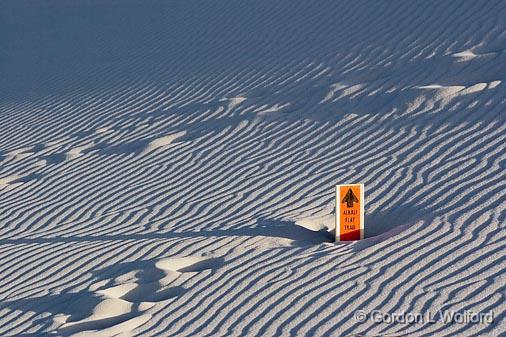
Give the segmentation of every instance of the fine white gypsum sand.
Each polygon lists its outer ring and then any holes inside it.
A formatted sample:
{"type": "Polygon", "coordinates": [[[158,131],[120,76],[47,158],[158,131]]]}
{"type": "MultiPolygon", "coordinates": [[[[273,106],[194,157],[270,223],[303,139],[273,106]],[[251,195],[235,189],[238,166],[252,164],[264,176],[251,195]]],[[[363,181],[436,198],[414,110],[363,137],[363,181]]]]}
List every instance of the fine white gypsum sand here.
{"type": "Polygon", "coordinates": [[[0,310],[0,336],[311,336],[502,336],[505,330],[506,234],[505,228],[506,190],[506,1],[497,0],[386,0],[251,0],[119,1],[7,0],[0,2],[0,310]],[[333,243],[335,184],[365,183],[365,241],[333,243]],[[373,321],[372,312],[388,315],[406,313],[423,315],[457,312],[493,313],[492,322],[403,322],[373,321]],[[363,323],[356,315],[360,311],[368,315],[363,323]]]}

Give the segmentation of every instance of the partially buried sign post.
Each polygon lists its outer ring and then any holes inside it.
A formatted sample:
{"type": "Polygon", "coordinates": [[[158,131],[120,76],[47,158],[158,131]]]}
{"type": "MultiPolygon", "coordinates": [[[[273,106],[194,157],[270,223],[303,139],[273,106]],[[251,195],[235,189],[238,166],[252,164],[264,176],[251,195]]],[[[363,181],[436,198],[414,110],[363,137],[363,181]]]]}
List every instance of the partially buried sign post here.
{"type": "Polygon", "coordinates": [[[364,184],[351,184],[349,185],[336,185],[336,241],[346,241],[359,240],[364,238],[364,184]]]}

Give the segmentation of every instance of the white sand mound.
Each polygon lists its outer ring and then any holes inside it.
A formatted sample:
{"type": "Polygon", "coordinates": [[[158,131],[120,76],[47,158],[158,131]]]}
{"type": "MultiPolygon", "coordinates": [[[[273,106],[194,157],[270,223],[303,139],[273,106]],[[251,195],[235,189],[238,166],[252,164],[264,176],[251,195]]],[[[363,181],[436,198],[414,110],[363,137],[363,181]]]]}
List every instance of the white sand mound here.
{"type": "Polygon", "coordinates": [[[6,185],[11,183],[14,182],[20,178],[18,175],[11,175],[9,176],[5,176],[1,178],[0,179],[0,185],[6,185]]]}
{"type": "Polygon", "coordinates": [[[192,256],[187,257],[171,258],[163,259],[157,262],[156,267],[169,272],[171,271],[186,272],[195,272],[207,269],[211,269],[221,264],[222,258],[215,258],[192,256]]]}
{"type": "Polygon", "coordinates": [[[64,324],[60,325],[58,329],[58,333],[64,336],[112,336],[132,330],[144,323],[150,318],[149,314],[132,315],[134,308],[134,304],[125,300],[114,298],[98,298],[99,302],[92,308],[90,314],[85,318],[78,320],[71,320],[74,314],[80,315],[84,314],[85,306],[78,304],[73,305],[76,312],[69,316],[64,324]]]}
{"type": "Polygon", "coordinates": [[[143,151],[143,153],[146,153],[152,151],[156,149],[161,148],[170,144],[175,140],[185,135],[186,134],[185,130],[177,133],[161,137],[155,139],[150,142],[149,143],[143,151]]]}
{"type": "Polygon", "coordinates": [[[496,0],[318,0],[246,0],[122,1],[4,0],[0,6],[0,337],[78,336],[208,336],[345,336],[502,336],[506,330],[505,310],[506,212],[506,1],[496,0]],[[365,183],[365,239],[359,242],[333,243],[334,184],[365,183]],[[478,323],[461,319],[468,314],[482,315],[478,323]]]}
{"type": "Polygon", "coordinates": [[[122,336],[126,336],[131,335],[131,333],[127,333],[144,324],[151,319],[151,315],[140,315],[142,316],[135,317],[110,327],[104,328],[98,327],[94,329],[91,325],[89,330],[83,331],[69,335],[72,337],[103,337],[122,336]]]}

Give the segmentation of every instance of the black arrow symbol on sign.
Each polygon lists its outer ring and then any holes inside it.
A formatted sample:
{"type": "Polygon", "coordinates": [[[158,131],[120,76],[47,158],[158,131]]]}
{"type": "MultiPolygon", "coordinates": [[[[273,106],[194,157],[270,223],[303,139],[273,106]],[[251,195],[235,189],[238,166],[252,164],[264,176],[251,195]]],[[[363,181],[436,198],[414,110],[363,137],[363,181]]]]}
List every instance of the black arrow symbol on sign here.
{"type": "Polygon", "coordinates": [[[345,196],[342,200],[342,203],[347,203],[347,207],[352,209],[354,201],[355,202],[359,202],[358,198],[356,197],[351,188],[349,188],[349,189],[345,196]]]}

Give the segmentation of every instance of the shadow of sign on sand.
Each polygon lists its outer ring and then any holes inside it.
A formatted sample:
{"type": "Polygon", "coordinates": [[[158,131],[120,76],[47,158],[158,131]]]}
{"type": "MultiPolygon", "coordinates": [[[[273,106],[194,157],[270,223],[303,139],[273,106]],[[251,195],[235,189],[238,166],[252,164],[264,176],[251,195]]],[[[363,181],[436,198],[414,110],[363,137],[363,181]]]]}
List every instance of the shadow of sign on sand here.
{"type": "Polygon", "coordinates": [[[334,242],[334,234],[326,228],[322,227],[308,225],[303,222],[297,222],[284,220],[270,219],[260,219],[258,222],[258,227],[244,229],[241,235],[256,236],[263,236],[293,240],[292,245],[315,244],[326,242],[334,242]]]}
{"type": "MultiPolygon", "coordinates": [[[[208,237],[230,237],[234,236],[253,237],[264,237],[274,239],[287,239],[293,241],[291,245],[297,246],[311,244],[317,244],[335,241],[335,214],[303,218],[294,221],[281,219],[267,218],[258,218],[256,226],[224,229],[197,231],[169,232],[165,233],[161,232],[140,234],[111,234],[74,236],[70,237],[58,236],[16,239],[6,239],[0,240],[0,244],[23,243],[39,243],[78,242],[94,241],[162,239],[208,237]]],[[[395,209],[375,212],[365,214],[365,238],[361,242],[367,243],[372,242],[395,235],[404,230],[419,220],[427,218],[426,212],[414,206],[400,206],[395,209]]]]}

